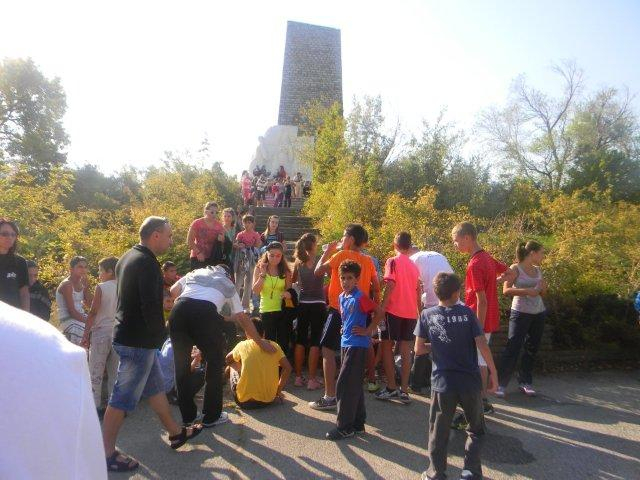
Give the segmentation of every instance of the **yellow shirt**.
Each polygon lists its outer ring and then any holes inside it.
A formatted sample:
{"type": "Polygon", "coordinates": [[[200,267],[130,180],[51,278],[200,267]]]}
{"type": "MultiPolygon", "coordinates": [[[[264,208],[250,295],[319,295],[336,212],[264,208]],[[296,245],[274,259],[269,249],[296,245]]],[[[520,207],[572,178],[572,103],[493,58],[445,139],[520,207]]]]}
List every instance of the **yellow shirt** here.
{"type": "Polygon", "coordinates": [[[273,401],[276,397],[279,380],[279,362],[285,356],[282,350],[276,342],[270,342],[276,349],[276,353],[266,353],[252,340],[246,340],[237,344],[232,353],[234,361],[242,363],[240,378],[236,390],[238,401],[243,402],[254,400],[267,403],[273,401]]]}

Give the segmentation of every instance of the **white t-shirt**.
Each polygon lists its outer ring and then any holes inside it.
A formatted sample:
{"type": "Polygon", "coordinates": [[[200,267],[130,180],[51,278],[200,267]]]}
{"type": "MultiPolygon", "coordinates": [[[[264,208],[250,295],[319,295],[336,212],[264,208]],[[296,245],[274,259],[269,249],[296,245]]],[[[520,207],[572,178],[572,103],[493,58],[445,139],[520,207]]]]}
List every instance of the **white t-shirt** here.
{"type": "Polygon", "coordinates": [[[106,462],[101,433],[92,393],[86,351],[70,342],[52,325],[26,312],[0,302],[0,413],[0,479],[88,479],[107,480],[106,462]]]}
{"type": "Polygon", "coordinates": [[[409,257],[418,268],[420,272],[420,278],[423,284],[423,292],[422,300],[423,306],[428,307],[434,306],[438,304],[438,299],[434,292],[432,283],[435,276],[440,272],[453,273],[453,270],[445,257],[439,253],[431,251],[419,251],[409,257]]]}
{"type": "Polygon", "coordinates": [[[215,304],[218,312],[220,313],[224,305],[228,305],[232,314],[238,313],[243,311],[243,307],[236,291],[231,298],[226,298],[218,289],[206,287],[195,283],[186,283],[186,275],[176,282],[180,285],[182,289],[180,295],[176,298],[189,298],[199,300],[205,300],[215,304]]]}

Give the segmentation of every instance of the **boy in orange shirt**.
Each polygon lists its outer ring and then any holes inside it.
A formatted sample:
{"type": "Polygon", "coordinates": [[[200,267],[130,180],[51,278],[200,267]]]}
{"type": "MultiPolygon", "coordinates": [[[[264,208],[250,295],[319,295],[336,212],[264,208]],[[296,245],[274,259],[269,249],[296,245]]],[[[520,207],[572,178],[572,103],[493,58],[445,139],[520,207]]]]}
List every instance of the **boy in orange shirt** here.
{"type": "Polygon", "coordinates": [[[315,276],[323,276],[329,273],[331,277],[328,290],[329,310],[321,338],[320,345],[322,351],[325,388],[325,395],[315,402],[310,402],[310,407],[319,410],[335,410],[337,406],[336,395],[336,366],[335,357],[336,351],[340,349],[342,321],[339,310],[339,296],[342,292],[342,287],[340,283],[339,270],[340,264],[346,260],[353,260],[361,266],[361,272],[358,282],[358,287],[368,298],[372,293],[375,302],[379,301],[380,286],[375,267],[370,257],[360,252],[367,239],[367,232],[361,224],[348,224],[345,229],[341,242],[331,242],[318,262],[315,272],[315,276]],[[338,244],[342,246],[338,252],[338,244]]]}

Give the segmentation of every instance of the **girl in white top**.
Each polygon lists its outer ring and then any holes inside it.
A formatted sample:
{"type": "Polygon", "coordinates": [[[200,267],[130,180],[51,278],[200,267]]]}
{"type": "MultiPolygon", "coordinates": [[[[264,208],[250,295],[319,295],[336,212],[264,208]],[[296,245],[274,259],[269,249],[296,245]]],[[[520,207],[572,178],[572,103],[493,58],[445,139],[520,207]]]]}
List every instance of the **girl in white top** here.
{"type": "Polygon", "coordinates": [[[96,287],[95,293],[89,314],[87,318],[85,329],[81,345],[89,350],[89,365],[94,401],[100,415],[104,410],[101,406],[102,400],[101,396],[104,373],[106,368],[108,379],[108,393],[111,394],[115,380],[118,364],[118,356],[112,347],[117,301],[115,270],[118,259],[114,257],[107,257],[99,261],[98,265],[100,282],[96,287]]]}
{"type": "Polygon", "coordinates": [[[84,257],[76,256],[71,259],[70,264],[70,275],[61,282],[56,291],[56,298],[58,318],[62,332],[68,340],[75,344],[80,345],[84,334],[86,318],[85,306],[90,305],[93,300],[88,288],[87,275],[87,261],[84,257]]]}
{"type": "Polygon", "coordinates": [[[517,263],[510,267],[517,277],[512,281],[506,281],[503,286],[503,294],[513,297],[510,314],[508,342],[502,354],[498,372],[499,386],[495,394],[499,397],[503,397],[511,376],[516,367],[520,351],[525,348],[520,362],[519,379],[520,389],[526,396],[535,396],[536,393],[532,386],[532,374],[535,357],[542,339],[546,310],[542,297],[546,292],[547,286],[540,268],[545,253],[542,245],[534,240],[524,243],[520,243],[516,250],[517,263]]]}

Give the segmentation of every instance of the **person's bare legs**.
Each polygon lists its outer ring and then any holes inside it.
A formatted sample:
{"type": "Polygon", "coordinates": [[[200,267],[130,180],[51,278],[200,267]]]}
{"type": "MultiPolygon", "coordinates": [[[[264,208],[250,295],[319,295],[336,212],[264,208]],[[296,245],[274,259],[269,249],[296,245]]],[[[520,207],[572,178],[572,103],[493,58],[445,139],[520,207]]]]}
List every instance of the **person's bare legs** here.
{"type": "Polygon", "coordinates": [[[367,354],[367,374],[368,382],[372,383],[376,383],[375,365],[376,367],[376,354],[373,345],[370,345],[367,354]]]}
{"type": "Polygon", "coordinates": [[[392,390],[397,390],[397,385],[395,375],[395,370],[393,352],[394,343],[393,340],[382,340],[381,344],[382,352],[382,360],[386,378],[387,384],[387,389],[392,390]]]}
{"type": "Polygon", "coordinates": [[[294,353],[294,368],[296,377],[302,377],[302,370],[304,362],[305,354],[305,346],[296,343],[294,353]]]}
{"type": "Polygon", "coordinates": [[[118,433],[123,423],[125,416],[125,411],[109,406],[107,406],[104,416],[102,425],[103,441],[106,457],[110,457],[114,452],[118,433]]]}
{"type": "Polygon", "coordinates": [[[401,367],[401,390],[406,393],[409,388],[409,382],[411,367],[411,351],[413,342],[412,341],[400,341],[401,367]]]}
{"type": "Polygon", "coordinates": [[[487,389],[489,373],[488,368],[487,366],[480,366],[480,370],[482,385],[482,398],[485,399],[487,398],[487,393],[486,389],[487,389]]]}
{"type": "Polygon", "coordinates": [[[171,413],[170,407],[165,393],[159,393],[147,399],[150,405],[169,434],[171,436],[177,435],[181,433],[182,429],[174,419],[171,413]]]}
{"type": "Polygon", "coordinates": [[[311,347],[309,353],[308,368],[309,366],[309,379],[315,379],[317,374],[317,369],[320,353],[319,347],[311,347]]]}
{"type": "Polygon", "coordinates": [[[323,364],[325,385],[325,395],[328,397],[336,397],[336,377],[335,379],[336,369],[335,352],[325,347],[322,347],[323,364]]]}

